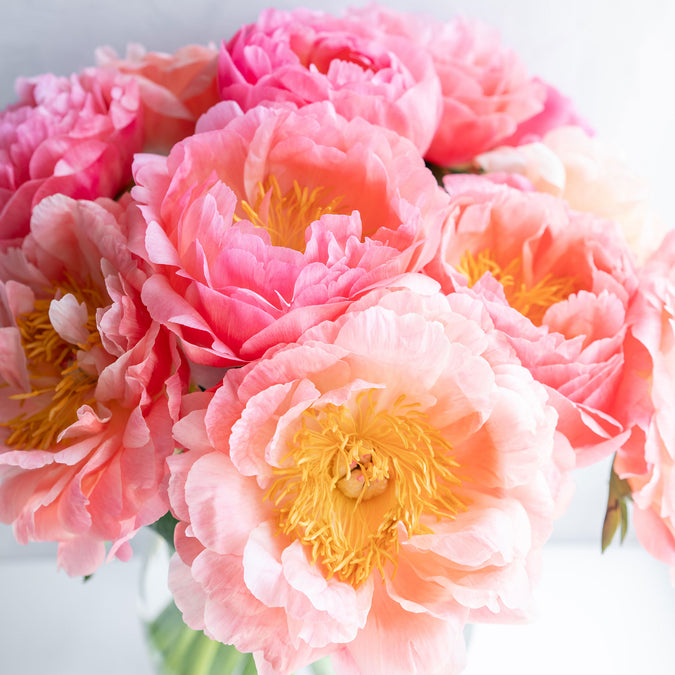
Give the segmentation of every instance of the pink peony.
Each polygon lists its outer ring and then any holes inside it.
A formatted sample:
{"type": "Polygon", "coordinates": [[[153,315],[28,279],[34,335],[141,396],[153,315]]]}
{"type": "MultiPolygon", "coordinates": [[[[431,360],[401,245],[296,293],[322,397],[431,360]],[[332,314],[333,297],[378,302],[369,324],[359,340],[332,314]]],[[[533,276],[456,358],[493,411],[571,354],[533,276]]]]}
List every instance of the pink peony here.
{"type": "Polygon", "coordinates": [[[546,392],[517,361],[479,302],[464,295],[377,290],[353,304],[339,319],[313,327],[296,342],[272,349],[256,362],[228,371],[216,393],[197,393],[173,433],[186,452],[170,457],[170,500],[178,523],[169,583],[187,624],[218,640],[254,653],[260,674],[286,673],[329,653],[339,673],[457,673],[463,661],[462,627],[466,621],[511,621],[527,616],[541,546],[549,535],[558,492],[570,465],[570,449],[555,432],[556,414],[546,403],[546,392]]]}
{"type": "Polygon", "coordinates": [[[18,102],[0,113],[0,249],[17,242],[28,233],[31,213],[35,205],[46,196],[59,193],[80,199],[94,199],[98,197],[113,197],[128,184],[131,178],[131,161],[134,153],[142,148],[142,116],[137,85],[113,71],[90,69],[66,79],[49,74],[17,81],[18,102]]]}
{"type": "Polygon", "coordinates": [[[328,13],[299,9],[289,12],[269,8],[261,14],[257,22],[243,27],[220,51],[219,80],[222,99],[236,101],[245,111],[259,104],[280,103],[302,106],[319,101],[331,101],[339,113],[348,118],[361,117],[371,122],[388,128],[411,140],[422,153],[426,151],[438,125],[441,109],[440,85],[430,57],[409,39],[380,32],[376,22],[332,17],[328,13]]]}
{"type": "Polygon", "coordinates": [[[548,386],[551,399],[560,414],[559,427],[576,450],[580,466],[596,461],[619,448],[625,437],[625,431],[614,415],[615,398],[625,363],[623,351],[626,311],[637,285],[633,259],[617,227],[612,222],[569,210],[564,201],[544,194],[507,187],[479,177],[456,176],[444,179],[457,215],[448,221],[438,256],[425,271],[441,282],[445,292],[458,291],[481,295],[497,328],[505,332],[519,357],[536,379],[548,386]]]}
{"type": "Polygon", "coordinates": [[[639,288],[628,314],[629,336],[626,354],[630,359],[624,382],[622,418],[627,426],[632,426],[631,439],[620,449],[615,461],[615,470],[621,478],[627,479],[633,492],[633,520],[639,540],[650,553],[671,566],[675,583],[675,430],[672,426],[675,422],[675,232],[671,231],[641,272],[639,288]]]}
{"type": "Polygon", "coordinates": [[[535,80],[545,87],[546,94],[543,109],[537,114],[520,123],[513,135],[503,140],[502,143],[515,146],[539,141],[550,132],[558,128],[573,126],[590,136],[594,133],[589,124],[578,114],[571,99],[565,96],[550,84],[536,78],[535,80]]]}
{"type": "Polygon", "coordinates": [[[144,151],[168,152],[175,143],[192,134],[197,119],[213,105],[220,100],[216,81],[218,51],[213,47],[190,45],[181,48],[173,54],[146,52],[141,45],[129,45],[125,58],[119,58],[112,48],[99,48],[96,53],[99,67],[112,68],[132,76],[138,83],[143,110],[144,132],[144,151]]]}
{"type": "Polygon", "coordinates": [[[125,560],[130,554],[128,540],[142,526],[152,523],[168,509],[165,458],[174,451],[170,428],[177,416],[184,379],[173,336],[151,320],[140,302],[140,289],[145,275],[127,249],[121,222],[123,207],[111,201],[85,202],[58,195],[43,200],[34,210],[30,233],[20,249],[11,249],[0,255],[2,323],[0,330],[0,374],[3,384],[0,404],[0,521],[13,524],[17,541],[58,541],[58,563],[71,575],[89,575],[104,561],[106,541],[112,544],[109,553],[125,560]]]}
{"type": "Polygon", "coordinates": [[[133,168],[137,185],[132,192],[144,217],[137,222],[136,246],[155,268],[142,293],[152,316],[175,331],[192,361],[206,365],[224,366],[258,358],[271,345],[295,340],[305,328],[343,312],[347,302],[376,284],[393,283],[403,273],[416,271],[430,260],[437,246],[448,201],[410,141],[358,119],[348,122],[325,103],[294,110],[258,107],[243,115],[234,104],[222,103],[200,120],[199,133],[176,146],[168,157],[138,156],[133,168]]]}
{"type": "Polygon", "coordinates": [[[389,36],[405,37],[417,45],[417,49],[431,56],[442,87],[443,112],[433,140],[425,156],[429,161],[446,167],[469,161],[478,154],[495,147],[516,132],[518,125],[543,110],[547,92],[543,83],[528,76],[524,64],[514,52],[502,46],[498,32],[490,26],[459,17],[444,23],[428,17],[410,15],[374,5],[352,11],[347,16],[367,24],[378,26],[382,33],[389,36]]]}

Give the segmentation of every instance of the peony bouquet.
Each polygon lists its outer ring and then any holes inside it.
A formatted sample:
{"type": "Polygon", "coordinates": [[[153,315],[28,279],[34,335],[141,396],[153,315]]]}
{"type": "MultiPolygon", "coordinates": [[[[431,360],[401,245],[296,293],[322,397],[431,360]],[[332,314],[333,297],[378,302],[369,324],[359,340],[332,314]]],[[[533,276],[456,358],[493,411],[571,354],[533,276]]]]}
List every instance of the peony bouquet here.
{"type": "Polygon", "coordinates": [[[217,47],[190,45],[171,55],[130,47],[125,58],[101,48],[95,66],[66,78],[47,75],[17,80],[17,101],[0,113],[0,520],[12,524],[17,541],[58,541],[58,566],[72,576],[89,576],[111,558],[130,559],[134,535],[148,525],[164,534],[174,548],[167,580],[182,624],[231,649],[220,673],[242,667],[234,648],[262,674],[286,674],[316,663],[315,672],[362,674],[459,673],[465,663],[465,627],[474,622],[521,622],[530,612],[543,547],[572,493],[574,471],[613,455],[602,547],[631,520],[643,548],[675,570],[675,240],[651,214],[630,175],[558,90],[533,75],[490,27],[462,17],[444,23],[371,5],[334,16],[313,10],[269,10],[217,47]]]}

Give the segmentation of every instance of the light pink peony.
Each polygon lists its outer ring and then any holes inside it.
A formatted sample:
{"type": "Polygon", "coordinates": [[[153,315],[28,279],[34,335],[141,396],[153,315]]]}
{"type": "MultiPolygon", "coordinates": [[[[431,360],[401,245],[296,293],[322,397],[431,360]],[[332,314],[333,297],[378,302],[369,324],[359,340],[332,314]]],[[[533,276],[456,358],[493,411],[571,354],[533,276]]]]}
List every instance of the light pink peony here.
{"type": "Polygon", "coordinates": [[[193,133],[196,120],[220,99],[216,81],[218,52],[214,47],[191,45],[180,48],[173,54],[146,52],[141,45],[133,44],[128,46],[125,58],[120,58],[111,47],[101,48],[96,51],[97,62],[100,67],[113,68],[131,76],[138,82],[143,109],[144,135],[144,151],[167,152],[175,143],[193,133]]]}
{"type": "Polygon", "coordinates": [[[545,84],[528,76],[524,65],[515,52],[502,46],[498,32],[489,25],[459,17],[445,23],[429,17],[411,15],[375,5],[352,10],[346,16],[369,25],[377,26],[383,35],[405,37],[417,45],[417,49],[431,56],[442,87],[443,112],[433,140],[425,156],[429,161],[444,166],[460,164],[471,160],[478,154],[496,146],[516,132],[518,124],[543,111],[547,93],[545,84]]]}
{"type": "Polygon", "coordinates": [[[109,542],[109,555],[127,559],[131,552],[128,541],[141,526],[152,523],[168,509],[165,458],[174,451],[170,428],[177,417],[185,376],[173,336],[150,319],[140,300],[140,288],[146,276],[128,250],[120,219],[124,209],[113,201],[86,202],[58,195],[44,199],[35,209],[30,232],[21,249],[12,249],[0,255],[2,323],[0,330],[0,480],[0,521],[13,524],[17,541],[58,541],[58,564],[70,575],[89,575],[103,562],[109,542]]]}
{"type": "Polygon", "coordinates": [[[60,193],[79,199],[94,199],[98,197],[113,197],[128,184],[131,178],[131,159],[142,147],[142,115],[137,84],[115,72],[98,69],[89,69],[68,78],[48,74],[29,79],[17,79],[18,102],[0,113],[0,249],[19,242],[28,232],[32,209],[40,200],[49,195],[60,193]]]}
{"type": "Polygon", "coordinates": [[[624,423],[632,428],[631,439],[620,449],[615,461],[615,470],[621,478],[627,479],[633,492],[633,522],[640,542],[652,555],[670,565],[675,583],[675,431],[674,427],[675,419],[675,232],[669,232],[659,249],[641,271],[639,288],[628,314],[629,336],[626,349],[630,366],[626,371],[622,401],[624,423]]]}
{"type": "Polygon", "coordinates": [[[288,12],[272,9],[263,12],[256,23],[245,26],[220,50],[219,81],[222,99],[236,101],[245,111],[259,104],[280,103],[302,106],[319,101],[331,101],[339,113],[348,118],[360,117],[390,129],[411,140],[422,154],[426,151],[437,128],[441,111],[440,84],[430,57],[408,38],[382,33],[377,24],[370,20],[337,18],[326,13],[302,8],[288,12]]]}
{"type": "Polygon", "coordinates": [[[532,188],[564,198],[573,210],[588,212],[618,223],[629,245],[639,260],[643,261],[655,250],[665,233],[665,225],[649,207],[647,185],[617,152],[579,127],[565,126],[551,131],[538,141],[524,144],[517,147],[504,146],[476,157],[476,164],[491,177],[497,175],[503,180],[512,180],[514,176],[525,176],[530,182],[532,188]]]}
{"type": "Polygon", "coordinates": [[[339,673],[456,673],[463,663],[462,627],[466,621],[512,621],[527,615],[541,547],[549,534],[559,490],[572,463],[570,448],[555,432],[556,414],[546,403],[546,392],[519,363],[501,335],[495,331],[480,302],[460,294],[393,292],[380,289],[355,302],[342,317],[307,330],[296,343],[279,346],[245,367],[228,370],[216,393],[197,393],[173,431],[186,452],[169,458],[171,507],[179,522],[175,534],[176,552],[170,567],[170,587],[188,625],[243,651],[253,651],[260,674],[286,673],[329,653],[339,673]]]}
{"type": "Polygon", "coordinates": [[[223,103],[211,110],[199,123],[199,133],[174,147],[168,158],[150,155],[138,156],[133,168],[137,185],[132,192],[142,213],[135,239],[138,249],[155,267],[143,290],[143,298],[154,318],[175,331],[192,361],[206,365],[225,366],[257,358],[271,345],[295,340],[305,328],[343,312],[348,302],[374,285],[394,283],[401,274],[418,270],[434,255],[449,202],[410,141],[358,119],[348,122],[326,103],[295,110],[259,107],[244,114],[232,103],[223,103]]]}
{"type": "Polygon", "coordinates": [[[570,210],[564,201],[551,196],[494,184],[485,178],[460,176],[444,180],[456,212],[454,220],[448,221],[438,256],[425,271],[440,282],[445,292],[458,291],[481,295],[497,327],[505,332],[519,357],[537,380],[548,386],[551,400],[560,414],[559,427],[577,451],[579,466],[594,462],[616,450],[625,439],[626,431],[616,418],[615,399],[625,363],[623,351],[626,311],[637,285],[633,259],[615,223],[570,210]]]}

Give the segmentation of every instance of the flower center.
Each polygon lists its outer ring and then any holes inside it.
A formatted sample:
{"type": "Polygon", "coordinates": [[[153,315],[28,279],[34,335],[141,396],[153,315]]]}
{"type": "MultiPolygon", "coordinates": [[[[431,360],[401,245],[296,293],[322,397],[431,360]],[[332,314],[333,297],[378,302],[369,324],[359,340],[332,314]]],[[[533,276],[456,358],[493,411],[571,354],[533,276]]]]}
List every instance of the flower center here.
{"type": "Polygon", "coordinates": [[[575,279],[568,277],[557,278],[550,274],[546,275],[537,282],[526,278],[521,259],[517,258],[511,261],[506,267],[502,268],[488,249],[475,256],[469,251],[464,252],[457,269],[467,278],[470,288],[488,271],[502,286],[509,305],[527,317],[536,325],[541,325],[545,313],[550,306],[567,298],[575,289],[575,279]]]}
{"type": "MultiPolygon", "coordinates": [[[[308,226],[325,214],[338,212],[340,199],[336,198],[329,202],[325,200],[325,188],[318,187],[310,191],[307,187],[301,188],[295,179],[292,188],[283,195],[276,177],[272,175],[263,183],[258,183],[256,200],[253,205],[242,199],[240,205],[247,219],[254,225],[266,230],[269,234],[273,245],[291,248],[301,252],[305,250],[305,231],[308,226]]],[[[235,222],[241,220],[240,216],[235,216],[235,222]]]]}
{"type": "Polygon", "coordinates": [[[375,568],[384,577],[385,563],[397,563],[399,526],[403,525],[409,536],[433,532],[426,522],[430,519],[452,519],[467,507],[455,493],[461,481],[455,474],[457,464],[451,457],[452,447],[430,423],[417,404],[406,403],[403,396],[388,410],[378,409],[375,391],[359,394],[353,406],[329,404],[319,409],[310,408],[303,413],[301,426],[290,441],[284,467],[274,469],[277,477],[266,496],[277,506],[280,531],[297,539],[310,548],[313,562],[323,565],[329,578],[334,575],[355,587],[365,582],[375,568]]]}
{"type": "Polygon", "coordinates": [[[4,424],[11,431],[4,444],[19,450],[34,449],[48,450],[56,441],[60,433],[77,420],[77,410],[83,405],[92,403],[97,377],[81,367],[78,358],[78,351],[86,352],[101,343],[96,324],[96,308],[103,305],[98,291],[82,287],[69,277],[64,283],[53,288],[53,298],[35,300],[33,311],[20,315],[17,319],[31,385],[31,392],[12,395],[11,399],[20,401],[22,406],[30,405],[30,412],[23,412],[4,424]],[[71,343],[64,339],[51,323],[49,312],[52,301],[60,299],[69,294],[73,295],[79,303],[85,303],[87,310],[87,319],[84,328],[88,336],[83,342],[71,343]]]}

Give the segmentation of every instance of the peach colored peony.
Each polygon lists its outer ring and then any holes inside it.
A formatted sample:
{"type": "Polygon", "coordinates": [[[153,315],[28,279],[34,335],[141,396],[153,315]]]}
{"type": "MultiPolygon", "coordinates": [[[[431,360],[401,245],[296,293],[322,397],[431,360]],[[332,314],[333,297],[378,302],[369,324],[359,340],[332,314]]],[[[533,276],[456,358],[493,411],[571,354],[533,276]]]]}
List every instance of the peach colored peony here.
{"type": "Polygon", "coordinates": [[[142,148],[142,116],[137,85],[115,72],[92,68],[67,78],[48,74],[29,79],[17,79],[18,102],[0,113],[0,249],[17,242],[28,233],[31,213],[35,205],[46,196],[59,193],[80,199],[94,199],[98,197],[114,197],[131,179],[131,162],[133,154],[142,148]]]}
{"type": "Polygon", "coordinates": [[[216,80],[218,51],[213,47],[190,45],[180,48],[173,54],[146,52],[141,45],[133,44],[128,46],[125,58],[120,58],[112,48],[99,48],[96,53],[98,66],[106,68],[113,68],[131,76],[138,82],[143,110],[144,132],[144,151],[168,152],[172,145],[193,133],[196,120],[213,105],[220,100],[216,80]]]}
{"type": "Polygon", "coordinates": [[[675,414],[675,232],[669,232],[658,250],[641,271],[639,288],[628,314],[629,336],[626,352],[630,359],[624,382],[623,419],[627,425],[632,425],[631,439],[620,449],[615,461],[615,469],[620,477],[627,479],[633,492],[633,521],[640,543],[654,556],[670,565],[675,583],[675,432],[673,428],[675,414]]]}
{"type": "Polygon", "coordinates": [[[512,621],[527,615],[541,547],[550,533],[558,493],[572,462],[570,448],[555,432],[556,414],[546,403],[546,392],[519,363],[499,332],[495,331],[481,303],[465,295],[377,290],[354,303],[339,319],[314,326],[293,343],[274,348],[252,364],[229,370],[216,392],[195,394],[173,433],[186,452],[170,457],[170,500],[178,523],[169,583],[187,624],[243,651],[252,651],[261,674],[283,674],[330,653],[339,673],[457,673],[463,662],[462,628],[466,621],[512,621]]]}
{"type": "Polygon", "coordinates": [[[502,147],[476,157],[477,165],[486,172],[508,176],[518,174],[526,177],[535,189],[561,197],[566,200],[572,209],[592,213],[620,224],[624,236],[639,260],[644,260],[654,250],[665,233],[665,226],[648,206],[648,192],[645,184],[616,152],[577,126],[559,127],[545,135],[540,142],[527,143],[518,147],[502,147]]]}
{"type": "Polygon", "coordinates": [[[559,428],[575,448],[579,466],[594,462],[616,450],[627,436],[614,411],[616,392],[624,367],[623,347],[626,311],[637,285],[633,258],[614,223],[570,210],[563,200],[544,194],[497,185],[481,177],[459,176],[445,179],[456,217],[448,222],[438,256],[425,271],[441,282],[445,292],[458,291],[480,295],[497,327],[505,333],[519,357],[536,379],[548,386],[551,400],[560,414],[559,428]]]}
{"type": "Polygon", "coordinates": [[[519,124],[543,110],[547,92],[544,84],[528,76],[524,64],[514,52],[502,46],[498,32],[489,25],[459,17],[445,23],[429,17],[411,15],[375,5],[353,10],[346,15],[368,25],[377,26],[383,35],[406,38],[416,44],[418,50],[431,56],[442,87],[443,112],[433,140],[425,156],[429,161],[444,166],[460,164],[471,160],[478,154],[495,147],[516,132],[519,124]]]}
{"type": "Polygon", "coordinates": [[[259,107],[244,114],[232,103],[221,103],[199,121],[199,133],[174,147],[168,158],[150,155],[138,156],[134,165],[135,187],[132,192],[143,216],[136,223],[135,245],[155,269],[142,292],[152,317],[174,330],[192,361],[206,365],[225,366],[257,358],[271,345],[295,340],[305,328],[342,313],[348,302],[373,286],[394,283],[403,273],[414,272],[430,260],[438,244],[448,200],[409,141],[359,119],[347,122],[327,102],[296,110],[259,107]]]}
{"type": "Polygon", "coordinates": [[[107,542],[110,554],[126,560],[131,552],[128,541],[140,527],[153,522],[168,509],[165,458],[174,451],[170,428],[176,418],[185,381],[173,336],[151,320],[139,299],[145,275],[127,249],[121,221],[123,207],[111,201],[88,202],[57,195],[44,199],[34,210],[30,233],[19,248],[0,253],[0,300],[2,308],[0,347],[0,520],[13,524],[17,541],[58,541],[58,564],[70,575],[90,575],[105,559],[107,542]]]}
{"type": "Polygon", "coordinates": [[[361,117],[372,123],[386,127],[411,140],[422,154],[426,151],[437,128],[441,111],[440,84],[430,57],[409,39],[381,32],[375,22],[334,17],[326,13],[299,8],[289,12],[271,9],[262,12],[257,22],[243,27],[221,50],[218,75],[222,99],[236,101],[245,111],[257,105],[283,102],[295,106],[302,106],[319,101],[331,101],[339,113],[348,118],[361,117]]]}

